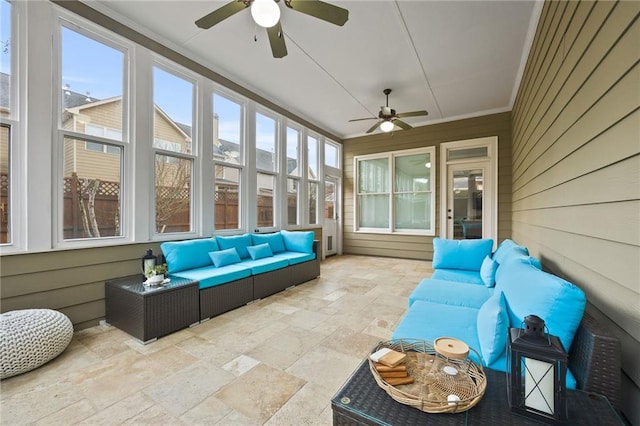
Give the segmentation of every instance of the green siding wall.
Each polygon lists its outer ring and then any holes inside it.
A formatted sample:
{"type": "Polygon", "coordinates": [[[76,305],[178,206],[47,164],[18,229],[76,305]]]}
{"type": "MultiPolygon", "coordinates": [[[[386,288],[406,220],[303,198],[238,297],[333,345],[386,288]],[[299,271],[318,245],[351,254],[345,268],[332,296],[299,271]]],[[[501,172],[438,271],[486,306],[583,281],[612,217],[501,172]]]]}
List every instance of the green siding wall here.
{"type": "Polygon", "coordinates": [[[617,334],[622,344],[625,414],[636,424],[640,424],[639,399],[640,367],[640,250],[640,69],[638,65],[640,50],[639,2],[547,2],[543,9],[533,46],[513,110],[513,174],[512,179],[513,239],[530,248],[532,254],[541,258],[545,268],[581,287],[587,295],[591,311],[617,334]]]}

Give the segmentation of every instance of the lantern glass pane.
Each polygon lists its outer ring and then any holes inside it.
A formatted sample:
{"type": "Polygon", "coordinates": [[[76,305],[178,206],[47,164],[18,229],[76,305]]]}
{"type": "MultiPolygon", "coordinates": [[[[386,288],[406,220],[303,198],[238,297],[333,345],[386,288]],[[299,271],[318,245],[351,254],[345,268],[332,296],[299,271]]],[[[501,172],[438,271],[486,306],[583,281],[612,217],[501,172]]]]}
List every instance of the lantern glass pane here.
{"type": "Polygon", "coordinates": [[[530,358],[522,357],[523,364],[522,371],[525,372],[524,382],[525,394],[525,406],[531,408],[553,415],[554,413],[554,370],[555,364],[542,361],[530,358]]]}

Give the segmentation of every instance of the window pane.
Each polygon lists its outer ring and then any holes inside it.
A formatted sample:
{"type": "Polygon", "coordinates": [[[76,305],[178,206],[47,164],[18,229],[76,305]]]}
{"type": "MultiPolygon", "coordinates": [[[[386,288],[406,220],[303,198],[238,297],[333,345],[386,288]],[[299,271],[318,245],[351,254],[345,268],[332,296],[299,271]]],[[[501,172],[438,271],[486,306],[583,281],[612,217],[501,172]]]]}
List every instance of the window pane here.
{"type": "Polygon", "coordinates": [[[235,164],[243,164],[242,149],[242,106],[218,94],[214,94],[213,99],[213,109],[214,113],[213,122],[213,132],[214,136],[213,147],[214,160],[235,164]]]}
{"type": "Polygon", "coordinates": [[[63,176],[64,180],[63,203],[63,239],[72,239],[105,237],[122,235],[120,226],[122,190],[121,185],[122,148],[113,146],[109,148],[117,152],[117,155],[106,153],[107,146],[103,144],[93,143],[101,146],[97,152],[84,149],[85,145],[88,141],[64,137],[64,167],[63,176]]]}
{"type": "Polygon", "coordinates": [[[404,192],[427,191],[431,190],[429,181],[431,164],[429,152],[420,154],[395,157],[395,192],[404,192]]]}
{"type": "Polygon", "coordinates": [[[240,182],[240,169],[233,167],[215,165],[215,229],[238,229],[240,226],[240,210],[239,206],[240,182]]]}
{"type": "Polygon", "coordinates": [[[317,180],[319,175],[318,174],[318,139],[308,135],[307,144],[307,153],[309,173],[309,179],[317,180]]]}
{"type": "Polygon", "coordinates": [[[277,129],[275,120],[256,112],[256,166],[258,170],[272,171],[276,171],[276,131],[277,129]]]}
{"type": "Polygon", "coordinates": [[[7,117],[11,115],[12,99],[12,83],[11,79],[12,63],[12,53],[11,44],[12,40],[11,9],[11,4],[5,0],[1,0],[0,5],[0,86],[2,94],[2,101],[0,105],[2,117],[7,117]]]}
{"type": "Polygon", "coordinates": [[[287,225],[298,225],[298,194],[299,180],[295,179],[287,178],[287,225]]]}
{"type": "Polygon", "coordinates": [[[188,159],[182,159],[165,155],[157,154],[155,158],[155,221],[157,233],[182,232],[187,232],[191,230],[191,185],[192,161],[188,159]]]}
{"type": "Polygon", "coordinates": [[[274,183],[275,179],[273,175],[261,173],[257,173],[257,223],[258,227],[274,227],[274,213],[273,209],[274,203],[273,204],[274,196],[274,183]]]}
{"type": "Polygon", "coordinates": [[[112,137],[122,140],[122,122],[123,116],[122,109],[124,53],[74,31],[62,26],[62,94],[63,110],[61,119],[63,129],[87,134],[86,125],[88,123],[117,131],[114,133],[107,133],[104,137],[112,137]]]}
{"type": "Polygon", "coordinates": [[[361,160],[358,163],[358,193],[389,193],[389,161],[386,157],[381,159],[361,160]]]}
{"type": "Polygon", "coordinates": [[[154,66],[153,73],[154,95],[154,147],[188,154],[192,152],[191,135],[193,124],[193,87],[192,83],[163,70],[154,66]]]}
{"type": "Polygon", "coordinates": [[[358,222],[360,227],[371,228],[389,228],[389,195],[358,195],[359,209],[359,220],[358,222]]]}
{"type": "Polygon", "coordinates": [[[484,146],[484,147],[469,148],[457,149],[452,149],[447,151],[447,160],[455,160],[471,158],[486,157],[488,156],[488,147],[484,146]]]}
{"type": "Polygon", "coordinates": [[[300,133],[298,130],[288,127],[286,135],[287,141],[287,166],[287,174],[293,176],[300,176],[300,170],[299,166],[300,160],[300,133]]]}
{"type": "Polygon", "coordinates": [[[0,243],[11,243],[11,233],[10,220],[11,216],[10,193],[10,163],[9,159],[10,141],[10,126],[1,125],[0,128],[0,243]]]}
{"type": "Polygon", "coordinates": [[[318,222],[317,212],[318,196],[318,183],[314,182],[309,182],[308,189],[308,193],[309,199],[308,197],[309,215],[309,224],[317,224],[318,222]]]}
{"type": "Polygon", "coordinates": [[[326,142],[324,146],[325,146],[325,165],[336,168],[339,167],[339,160],[338,156],[339,152],[338,147],[331,143],[326,142]]]}
{"type": "Polygon", "coordinates": [[[431,225],[430,220],[431,207],[430,203],[431,199],[430,193],[411,193],[395,195],[395,229],[430,229],[431,225]]]}

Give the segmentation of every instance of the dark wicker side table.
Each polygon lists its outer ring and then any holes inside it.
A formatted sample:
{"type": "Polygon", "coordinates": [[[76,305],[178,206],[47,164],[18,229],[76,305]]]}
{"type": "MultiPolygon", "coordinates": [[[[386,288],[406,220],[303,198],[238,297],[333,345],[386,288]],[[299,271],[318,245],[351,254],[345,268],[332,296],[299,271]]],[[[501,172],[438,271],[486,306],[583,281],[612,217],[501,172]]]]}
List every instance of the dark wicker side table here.
{"type": "MultiPolygon", "coordinates": [[[[334,425],[418,425],[422,424],[435,425],[523,425],[532,426],[541,424],[530,419],[512,413],[508,404],[506,388],[506,373],[484,368],[488,383],[485,394],[478,404],[469,410],[458,414],[430,414],[397,402],[378,386],[370,372],[367,360],[364,360],[331,401],[334,425]]],[[[569,424],[601,426],[606,425],[624,425],[617,413],[605,397],[596,394],[579,391],[569,391],[568,398],[569,424]]]]}
{"type": "Polygon", "coordinates": [[[107,281],[105,287],[106,313],[106,322],[130,334],[145,344],[150,342],[162,336],[199,323],[199,289],[197,281],[182,278],[172,277],[170,282],[161,287],[147,287],[142,284],[143,280],[141,274],[107,281]]]}

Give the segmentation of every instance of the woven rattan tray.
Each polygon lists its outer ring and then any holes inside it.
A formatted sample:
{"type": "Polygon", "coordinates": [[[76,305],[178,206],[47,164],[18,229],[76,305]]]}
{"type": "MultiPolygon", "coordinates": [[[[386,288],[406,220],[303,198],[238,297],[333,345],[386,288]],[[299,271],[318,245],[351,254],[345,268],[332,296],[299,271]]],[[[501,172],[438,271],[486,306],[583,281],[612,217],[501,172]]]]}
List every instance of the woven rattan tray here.
{"type": "MultiPolygon", "coordinates": [[[[451,359],[436,353],[433,345],[427,341],[414,339],[399,339],[379,343],[371,353],[385,347],[408,354],[404,362],[408,372],[414,379],[414,383],[410,384],[393,386],[387,383],[380,375],[376,369],[373,361],[369,358],[369,367],[378,385],[383,389],[396,401],[429,413],[456,413],[465,411],[476,405],[485,393],[486,385],[486,378],[482,366],[472,362],[469,358],[461,359],[451,359]],[[452,375],[444,372],[444,367],[454,367],[458,374],[452,375]],[[453,402],[448,400],[450,395],[456,395],[460,400],[453,402]]],[[[479,359],[480,357],[475,350],[470,349],[479,359]]]]}

